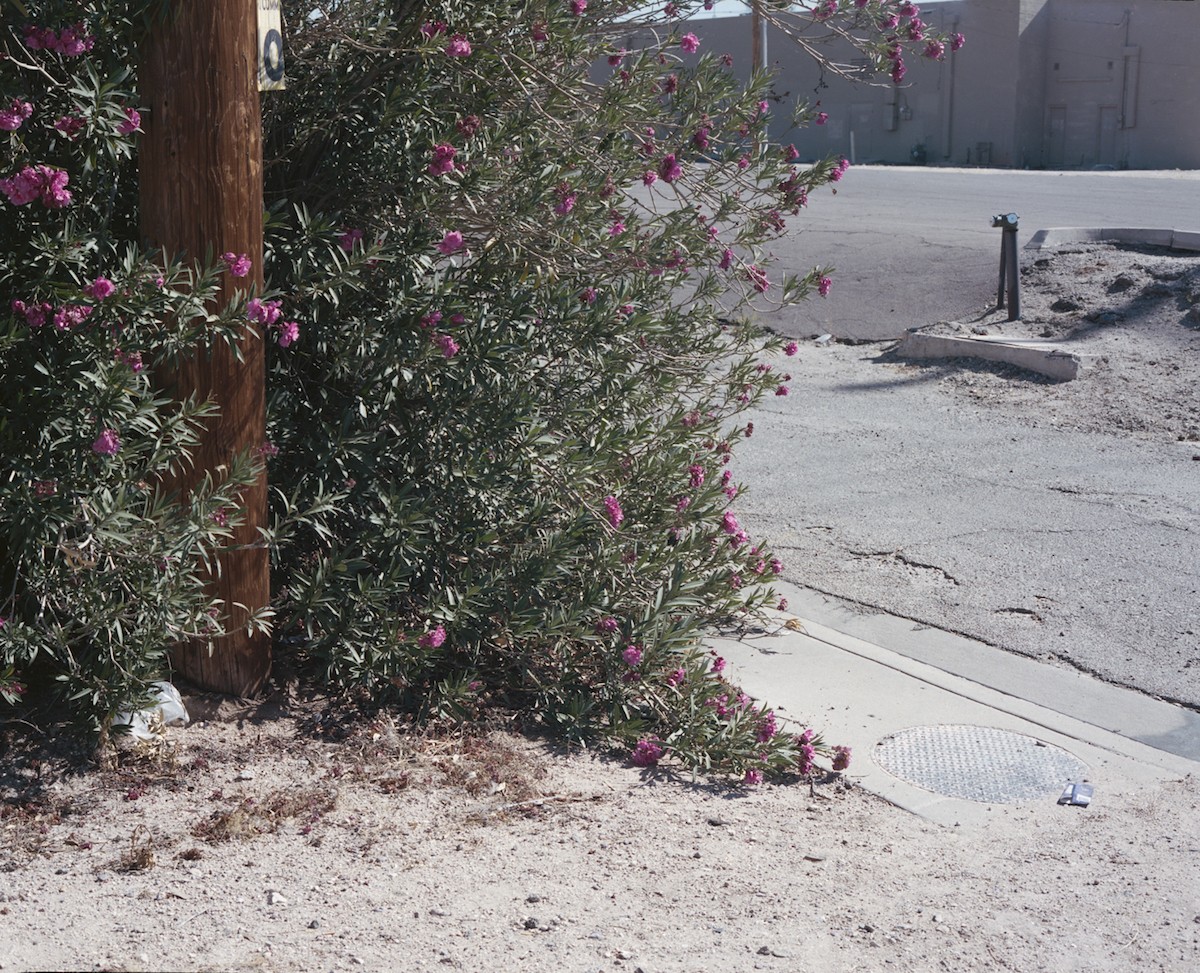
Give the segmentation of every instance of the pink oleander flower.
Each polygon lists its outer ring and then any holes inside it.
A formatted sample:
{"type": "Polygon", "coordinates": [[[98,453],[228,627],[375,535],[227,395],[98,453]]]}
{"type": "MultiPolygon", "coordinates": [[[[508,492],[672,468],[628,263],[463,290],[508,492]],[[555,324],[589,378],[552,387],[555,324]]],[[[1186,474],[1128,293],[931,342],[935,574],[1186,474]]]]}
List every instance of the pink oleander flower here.
{"type": "Polygon", "coordinates": [[[666,752],[656,737],[639,739],[631,755],[631,760],[634,765],[640,767],[651,767],[656,766],[666,752]]]}
{"type": "Polygon", "coordinates": [[[831,172],[829,177],[831,182],[837,182],[841,180],[845,173],[850,167],[848,159],[842,158],[831,172]]]}
{"type": "Polygon", "coordinates": [[[124,108],[125,119],[117,125],[117,132],[122,135],[127,135],[139,131],[141,127],[141,117],[139,112],[133,108],[124,108]]]}
{"type": "Polygon", "coordinates": [[[658,169],[658,176],[668,183],[673,183],[682,176],[682,167],[677,163],[676,155],[672,153],[668,153],[661,159],[658,169]]]}
{"type": "Polygon", "coordinates": [[[617,216],[607,232],[609,236],[614,237],[623,233],[626,231],[626,226],[622,220],[617,216]]]}
{"type": "Polygon", "coordinates": [[[798,344],[794,340],[786,344],[784,349],[785,355],[790,357],[796,355],[798,351],[798,344]]]}
{"type": "Polygon", "coordinates": [[[340,236],[338,241],[339,245],[344,251],[348,253],[353,251],[355,244],[363,240],[365,232],[361,229],[351,228],[345,230],[340,236]]]}
{"type": "Polygon", "coordinates": [[[823,111],[818,113],[815,119],[815,125],[824,125],[827,123],[829,115],[823,111]]]}
{"type": "Polygon", "coordinates": [[[940,60],[944,59],[945,49],[945,45],[941,40],[931,39],[926,44],[922,53],[927,59],[940,60]]]}
{"type": "Polygon", "coordinates": [[[595,304],[598,294],[597,290],[593,287],[590,286],[580,293],[580,302],[588,306],[591,306],[595,304]]]}
{"type": "Polygon", "coordinates": [[[93,443],[91,448],[97,455],[114,456],[120,450],[121,444],[120,438],[115,430],[105,428],[100,434],[93,443]]]}
{"type": "Polygon", "coordinates": [[[438,624],[435,628],[425,633],[418,638],[417,642],[418,646],[425,648],[437,648],[441,646],[446,642],[447,634],[442,624],[438,624]]]}
{"type": "Polygon", "coordinates": [[[895,58],[891,72],[891,78],[895,84],[901,84],[906,73],[906,67],[902,58],[895,58]]]}
{"type": "Polygon", "coordinates": [[[677,668],[666,676],[666,684],[670,687],[674,688],[681,684],[686,679],[686,671],[682,668],[677,668]]]}
{"type": "Polygon", "coordinates": [[[532,27],[531,32],[534,42],[545,42],[548,38],[548,30],[545,22],[536,22],[532,27]]]}
{"type": "Polygon", "coordinates": [[[692,33],[686,33],[680,40],[680,48],[686,53],[695,53],[698,49],[700,45],[699,37],[692,33]]]}
{"type": "Polygon", "coordinates": [[[694,488],[698,488],[703,485],[705,478],[705,470],[703,466],[699,464],[694,464],[688,467],[690,485],[694,488]]]}
{"type": "Polygon", "coordinates": [[[427,22],[423,23],[420,29],[422,36],[428,39],[446,32],[448,28],[444,22],[437,21],[435,22],[427,22]]]}
{"type": "Polygon", "coordinates": [[[728,582],[729,586],[735,590],[737,590],[741,588],[743,584],[743,580],[740,574],[734,573],[729,576],[728,582]]]}
{"type": "Polygon", "coordinates": [[[437,335],[433,340],[435,344],[439,347],[444,357],[451,358],[455,356],[459,351],[460,347],[453,337],[445,334],[437,335]]]}
{"type": "Polygon", "coordinates": [[[56,495],[58,488],[58,481],[55,479],[39,480],[33,483],[34,490],[36,497],[44,497],[56,495]]]}
{"type": "Polygon", "coordinates": [[[286,322],[282,325],[277,341],[278,345],[283,348],[287,348],[299,338],[300,330],[297,322],[296,321],[286,322]]]}
{"type": "Polygon", "coordinates": [[[753,285],[756,291],[760,293],[764,293],[770,288],[770,282],[765,271],[760,268],[756,265],[750,265],[745,271],[747,278],[753,285]]]}
{"type": "Polygon", "coordinates": [[[472,47],[465,35],[459,34],[453,36],[444,49],[445,54],[451,57],[466,57],[472,55],[472,47]]]}
{"type": "Polygon", "coordinates": [[[757,730],[756,738],[759,743],[765,743],[775,736],[778,731],[778,725],[776,717],[773,710],[768,710],[764,715],[763,719],[757,730]]]}
{"type": "Polygon", "coordinates": [[[764,115],[768,114],[770,107],[768,100],[763,100],[758,103],[758,115],[764,115]]]}
{"type": "Polygon", "coordinates": [[[572,12],[574,16],[578,17],[582,15],[588,6],[587,0],[572,0],[571,5],[572,12]]]}
{"type": "Polygon", "coordinates": [[[832,764],[832,769],[836,772],[840,772],[846,770],[850,766],[851,758],[852,748],[838,745],[833,748],[834,754],[832,764]]]}
{"type": "Polygon", "coordinates": [[[952,52],[956,52],[962,48],[965,43],[965,36],[961,33],[952,34],[950,48],[952,52]]]}
{"type": "Polygon", "coordinates": [[[455,126],[457,131],[462,135],[469,138],[477,132],[482,125],[482,121],[480,117],[476,115],[469,115],[455,121],[455,126]]]}
{"type": "Polygon", "coordinates": [[[826,276],[822,276],[818,282],[818,291],[821,297],[827,296],[832,287],[832,281],[830,277],[826,276]]]}
{"type": "Polygon", "coordinates": [[[55,121],[53,127],[71,140],[75,140],[78,136],[85,124],[85,120],[78,116],[62,116],[55,121]]]}
{"type": "Polygon", "coordinates": [[[900,16],[912,18],[919,15],[920,9],[918,5],[910,2],[905,2],[900,5],[899,12],[900,16]]]}
{"type": "Polygon", "coordinates": [[[772,572],[777,575],[781,574],[784,568],[783,562],[777,558],[770,561],[772,572]]]}
{"type": "Polygon", "coordinates": [[[76,57],[92,49],[94,45],[94,37],[87,35],[85,26],[81,23],[77,23],[57,33],[50,28],[40,28],[31,25],[26,27],[23,40],[27,48],[31,50],[45,49],[69,57],[76,57]]]}
{"type": "Polygon", "coordinates": [[[269,327],[276,324],[282,314],[280,301],[263,301],[257,298],[251,298],[247,304],[247,318],[252,322],[262,324],[269,327]]]}
{"type": "Polygon", "coordinates": [[[707,127],[702,127],[694,133],[692,140],[693,144],[697,149],[704,150],[710,146],[710,129],[707,127]]]}
{"type": "Polygon", "coordinates": [[[236,254],[232,252],[226,252],[221,255],[221,259],[225,263],[230,274],[235,277],[241,278],[247,276],[252,267],[252,262],[247,254],[236,254]]]}
{"type": "Polygon", "coordinates": [[[52,321],[58,331],[69,331],[80,325],[93,311],[93,307],[89,305],[65,305],[54,312],[52,321]]]}
{"type": "Polygon", "coordinates": [[[595,630],[596,634],[601,636],[614,634],[619,629],[619,622],[613,617],[609,616],[605,616],[598,621],[595,626],[595,630]]]}
{"type": "Polygon", "coordinates": [[[779,385],[775,391],[775,396],[779,397],[783,397],[789,395],[790,391],[788,386],[784,385],[779,385]]]}
{"type": "Polygon", "coordinates": [[[438,251],[444,255],[448,256],[453,254],[463,248],[464,244],[464,238],[460,231],[455,230],[445,233],[443,239],[437,246],[438,251]]]}
{"type": "Polygon", "coordinates": [[[720,270],[728,270],[733,262],[734,254],[731,249],[725,248],[722,254],[722,257],[718,265],[720,270]]]}
{"type": "Polygon", "coordinates": [[[657,181],[658,177],[657,173],[652,170],[649,170],[643,173],[642,180],[644,185],[649,186],[653,184],[657,181]]]}
{"type": "Polygon", "coordinates": [[[798,747],[797,768],[799,773],[805,775],[810,773],[813,769],[816,753],[815,749],[810,743],[803,743],[798,747]]]}
{"type": "Polygon", "coordinates": [[[604,498],[603,503],[606,510],[606,516],[610,524],[614,529],[618,528],[625,518],[619,502],[615,496],[609,495],[604,498]]]}
{"type": "Polygon", "coordinates": [[[84,294],[96,301],[103,301],[115,292],[115,286],[108,278],[99,276],[83,288],[84,294]]]}
{"type": "Polygon", "coordinates": [[[67,172],[43,165],[26,167],[14,175],[6,179],[0,180],[0,189],[12,205],[21,206],[40,198],[41,202],[48,208],[63,208],[71,203],[71,193],[65,189],[69,177],[67,172]]]}
{"type": "Polygon", "coordinates": [[[736,517],[732,511],[726,511],[722,517],[722,529],[729,534],[735,534],[739,532],[740,528],[736,517]]]}
{"type": "Polygon", "coordinates": [[[559,215],[568,215],[573,209],[577,200],[577,194],[573,192],[568,184],[564,183],[558,186],[555,191],[558,201],[554,207],[554,212],[559,215]]]}
{"type": "Polygon", "coordinates": [[[20,128],[24,122],[32,115],[33,105],[29,102],[23,102],[14,96],[8,109],[0,109],[0,130],[12,132],[20,128]]]}
{"type": "Polygon", "coordinates": [[[837,13],[837,0],[824,0],[819,5],[814,8],[812,12],[815,20],[822,21],[827,20],[837,13]]]}
{"type": "Polygon", "coordinates": [[[743,779],[744,784],[752,786],[760,785],[763,780],[763,775],[761,771],[756,769],[749,769],[745,771],[743,779]]]}
{"type": "Polygon", "coordinates": [[[637,667],[641,662],[643,655],[642,649],[635,644],[631,644],[624,649],[622,653],[622,659],[631,668],[637,667]]]}
{"type": "Polygon", "coordinates": [[[720,675],[724,670],[726,666],[726,661],[723,657],[717,656],[711,666],[711,672],[715,674],[720,675]]]}
{"type": "Polygon", "coordinates": [[[435,177],[454,172],[456,168],[455,158],[458,150],[448,143],[440,143],[434,146],[432,160],[427,167],[427,173],[435,177]]]}
{"type": "Polygon", "coordinates": [[[788,607],[788,600],[785,598],[781,598],[778,603],[777,610],[782,611],[787,611],[788,607]]]}
{"type": "Polygon", "coordinates": [[[264,443],[255,450],[256,454],[263,459],[270,459],[276,457],[280,452],[279,448],[269,441],[264,441],[264,443]]]}

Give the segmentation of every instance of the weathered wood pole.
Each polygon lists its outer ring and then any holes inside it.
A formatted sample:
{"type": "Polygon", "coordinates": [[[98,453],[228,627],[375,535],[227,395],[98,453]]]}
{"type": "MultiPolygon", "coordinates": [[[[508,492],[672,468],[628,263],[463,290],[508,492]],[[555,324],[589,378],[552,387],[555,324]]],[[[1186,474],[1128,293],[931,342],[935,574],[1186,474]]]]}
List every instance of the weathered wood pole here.
{"type": "MultiPolygon", "coordinates": [[[[226,252],[248,255],[253,263],[249,277],[226,277],[218,302],[226,302],[236,288],[262,283],[263,209],[261,124],[257,72],[256,3],[252,0],[187,0],[172,4],[165,20],[152,28],[141,53],[139,87],[145,112],[139,153],[140,227],[146,243],[198,263],[226,252]]],[[[221,414],[207,424],[192,470],[170,485],[184,493],[210,471],[215,476],[237,451],[261,447],[265,438],[265,370],[262,339],[243,339],[240,363],[222,342],[166,377],[179,398],[192,394],[217,402],[221,414]]],[[[269,635],[246,632],[246,614],[269,604],[269,558],[265,547],[252,547],[226,553],[210,583],[230,615],[229,634],[217,642],[210,657],[206,643],[177,645],[171,655],[177,671],[206,689],[242,696],[256,694],[268,676],[271,660],[269,635]]],[[[245,523],[235,533],[234,544],[253,544],[259,540],[256,528],[266,524],[267,488],[265,476],[243,494],[245,523]]]]}

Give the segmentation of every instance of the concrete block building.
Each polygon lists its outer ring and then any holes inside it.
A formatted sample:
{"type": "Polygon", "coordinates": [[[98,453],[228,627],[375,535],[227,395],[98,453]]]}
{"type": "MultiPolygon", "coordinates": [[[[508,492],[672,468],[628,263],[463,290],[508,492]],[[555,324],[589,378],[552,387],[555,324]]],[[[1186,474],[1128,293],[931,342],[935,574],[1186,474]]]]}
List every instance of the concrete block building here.
{"type": "MultiPolygon", "coordinates": [[[[856,162],[1075,169],[1085,168],[1200,169],[1200,3],[1195,0],[953,0],[921,4],[921,18],[942,32],[966,34],[966,45],[940,62],[910,57],[904,84],[872,86],[864,80],[850,81],[820,68],[777,27],[767,28],[767,62],[779,72],[776,87],[783,107],[799,100],[819,101],[829,116],[827,125],[790,131],[786,111],[779,110],[772,135],[795,144],[805,159],[840,154],[856,162]]],[[[737,69],[748,72],[751,58],[750,17],[729,17],[694,22],[706,49],[731,52],[737,69]]],[[[866,65],[848,45],[828,47],[828,55],[852,68],[866,65]]],[[[788,14],[792,29],[820,33],[807,13],[788,14]]]]}

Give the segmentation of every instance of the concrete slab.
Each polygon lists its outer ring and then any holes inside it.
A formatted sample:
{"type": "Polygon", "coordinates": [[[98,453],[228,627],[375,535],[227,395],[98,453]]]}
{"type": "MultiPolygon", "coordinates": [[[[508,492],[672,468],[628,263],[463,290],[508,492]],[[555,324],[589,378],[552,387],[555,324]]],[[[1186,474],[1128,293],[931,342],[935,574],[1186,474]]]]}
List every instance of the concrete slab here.
{"type": "MultiPolygon", "coordinates": [[[[774,706],[779,714],[803,726],[812,725],[825,733],[827,741],[853,747],[855,757],[848,775],[866,789],[896,805],[944,826],[982,827],[997,810],[996,806],[935,793],[892,775],[874,759],[877,748],[889,735],[917,726],[958,725],[990,727],[1029,736],[1066,751],[1087,766],[1087,780],[1097,788],[1094,806],[1102,806],[1105,792],[1135,789],[1159,781],[1200,773],[1200,762],[1163,751],[899,654],[881,646],[826,627],[809,619],[777,614],[778,628],[738,639],[714,637],[707,642],[730,663],[726,675],[749,694],[774,706]]],[[[1056,795],[1043,798],[1047,814],[1081,812],[1056,805],[1056,795]]]]}
{"type": "Polygon", "coordinates": [[[1025,249],[1033,250],[1056,247],[1072,243],[1116,242],[1132,245],[1155,246],[1185,249],[1200,249],[1200,242],[1193,242],[1193,237],[1200,238],[1200,234],[1163,228],[1115,227],[1102,228],[1080,227],[1055,227],[1037,230],[1025,245],[1025,249]]]}
{"type": "Polygon", "coordinates": [[[1171,247],[1175,249],[1179,249],[1195,251],[1200,251],[1200,232],[1194,231],[1177,231],[1173,232],[1171,247]]]}
{"type": "Polygon", "coordinates": [[[930,359],[968,357],[1005,363],[1024,368],[1060,381],[1074,380],[1080,372],[1080,359],[1056,346],[1030,341],[1015,341],[993,338],[970,338],[928,334],[918,331],[908,331],[900,340],[893,351],[897,356],[912,359],[930,359]]]}

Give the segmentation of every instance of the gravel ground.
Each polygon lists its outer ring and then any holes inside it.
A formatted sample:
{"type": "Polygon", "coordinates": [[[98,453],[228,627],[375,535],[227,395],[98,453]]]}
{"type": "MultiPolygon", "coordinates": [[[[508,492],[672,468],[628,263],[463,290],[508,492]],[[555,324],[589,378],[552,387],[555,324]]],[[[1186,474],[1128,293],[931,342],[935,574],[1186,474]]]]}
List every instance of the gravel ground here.
{"type": "Polygon", "coordinates": [[[1191,777],[1146,793],[1106,793],[1087,810],[1049,804],[996,806],[985,829],[941,829],[866,794],[847,778],[733,790],[580,752],[569,755],[506,732],[469,740],[411,740],[378,721],[333,728],[316,704],[262,715],[250,709],[169,732],[178,749],[165,766],[126,757],[118,770],[73,774],[54,754],[24,746],[6,751],[0,831],[0,962],[4,969],[34,969],[615,971],[991,970],[1192,971],[1200,965],[1200,782],[1191,777]]]}

